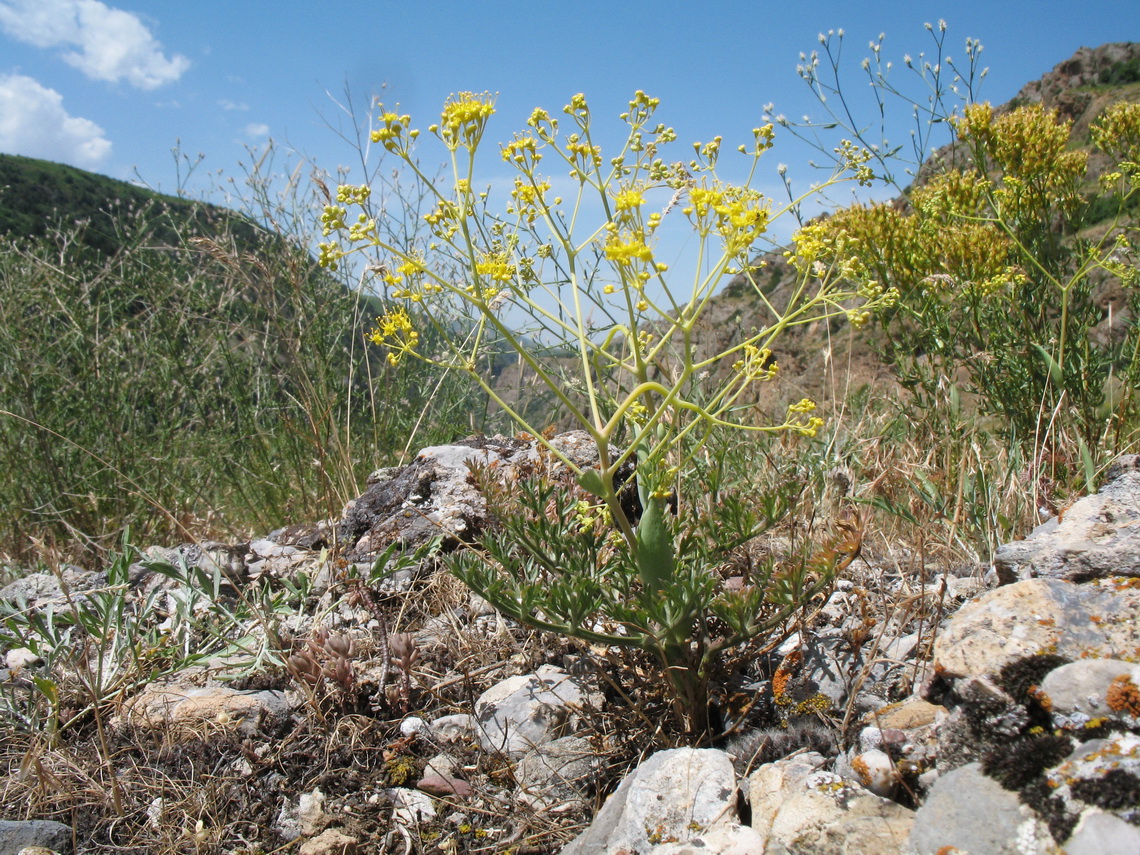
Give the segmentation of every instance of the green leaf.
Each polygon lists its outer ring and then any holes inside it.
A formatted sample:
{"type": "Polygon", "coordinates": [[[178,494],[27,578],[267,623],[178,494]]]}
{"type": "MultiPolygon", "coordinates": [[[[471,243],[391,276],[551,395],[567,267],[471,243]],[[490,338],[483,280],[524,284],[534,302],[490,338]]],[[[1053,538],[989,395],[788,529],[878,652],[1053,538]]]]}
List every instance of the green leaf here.
{"type": "Polygon", "coordinates": [[[1078,434],[1077,439],[1087,491],[1091,494],[1096,492],[1095,481],[1096,468],[1089,449],[1083,438],[1078,434]]]}
{"type": "Polygon", "coordinates": [[[1041,345],[1034,343],[1033,345],[1041,355],[1048,369],[1051,382],[1060,389],[1063,383],[1063,375],[1062,368],[1051,355],[1041,345]]]}
{"type": "Polygon", "coordinates": [[[604,497],[605,493],[605,485],[600,472],[596,469],[586,469],[577,478],[579,485],[588,492],[598,497],[604,497]]]}

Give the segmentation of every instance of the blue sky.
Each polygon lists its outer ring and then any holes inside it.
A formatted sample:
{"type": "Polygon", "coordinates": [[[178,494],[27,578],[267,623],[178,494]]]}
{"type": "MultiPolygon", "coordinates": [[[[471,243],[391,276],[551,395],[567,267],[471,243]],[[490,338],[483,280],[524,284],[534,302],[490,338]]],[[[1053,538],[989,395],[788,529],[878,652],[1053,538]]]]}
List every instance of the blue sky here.
{"type": "MultiPolygon", "coordinates": [[[[662,100],[659,117],[688,141],[724,134],[726,151],[747,140],[767,104],[793,118],[819,111],[796,72],[800,52],[815,49],[819,32],[843,27],[853,89],[861,89],[857,62],[868,53],[868,41],[886,33],[883,56],[896,62],[932,46],[923,23],[947,20],[949,53],[960,61],[965,38],[980,39],[990,71],[981,94],[998,103],[1084,45],[1140,39],[1140,4],[1127,0],[1068,2],[835,2],[693,1],[461,2],[350,2],[199,0],[191,3],[81,0],[0,0],[0,150],[69,163],[119,178],[136,178],[170,193],[179,187],[172,147],[205,159],[186,184],[198,196],[270,139],[330,171],[357,158],[333,128],[349,128],[338,103],[353,102],[360,117],[366,116],[370,96],[379,92],[426,127],[450,93],[462,90],[497,92],[497,113],[490,135],[507,140],[537,105],[556,111],[576,92],[585,92],[597,117],[607,120],[623,110],[634,89],[643,89],[662,100]]],[[[794,177],[804,172],[808,153],[778,139],[768,167],[787,162],[794,177]]]]}

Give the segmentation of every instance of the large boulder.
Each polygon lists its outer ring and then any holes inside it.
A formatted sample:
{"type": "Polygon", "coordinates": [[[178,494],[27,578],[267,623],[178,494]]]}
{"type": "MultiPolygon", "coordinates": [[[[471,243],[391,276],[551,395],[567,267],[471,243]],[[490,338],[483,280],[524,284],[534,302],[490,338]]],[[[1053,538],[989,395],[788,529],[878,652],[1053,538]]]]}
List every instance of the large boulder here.
{"type": "Polygon", "coordinates": [[[1035,577],[1043,577],[1082,581],[1109,576],[1140,576],[1140,455],[1126,455],[1117,459],[1108,469],[1103,486],[1095,495],[1084,497],[1032,532],[1026,539],[1003,545],[995,552],[994,565],[1000,581],[1004,583],[1035,577]]]}
{"type": "Polygon", "coordinates": [[[1067,659],[1140,657],[1140,628],[1134,618],[1140,611],[1140,590],[1128,579],[1105,579],[1084,585],[1058,579],[1030,579],[990,591],[970,602],[957,613],[937,639],[935,647],[935,669],[944,678],[959,679],[997,674],[1003,667],[1018,660],[1047,653],[1067,659]]]}
{"type": "MultiPolygon", "coordinates": [[[[487,512],[486,501],[470,479],[470,466],[494,467],[506,477],[517,476],[535,465],[541,455],[541,445],[536,441],[499,436],[489,437],[477,436],[449,445],[423,448],[411,464],[381,472],[362,495],[349,505],[338,528],[338,538],[347,548],[349,561],[366,561],[396,539],[413,548],[440,535],[454,542],[470,541],[481,531],[487,512]]],[[[584,431],[572,431],[555,437],[548,442],[564,456],[582,466],[594,465],[597,460],[596,447],[584,431]]]]}
{"type": "Polygon", "coordinates": [[[854,781],[823,769],[825,762],[821,755],[808,753],[762,766],[749,777],[748,799],[751,806],[752,826],[764,843],[763,852],[776,853],[812,852],[821,855],[844,855],[855,852],[895,855],[903,851],[913,820],[913,811],[876,795],[854,781]]]}
{"type": "Polygon", "coordinates": [[[950,851],[989,853],[993,855],[1045,855],[1057,850],[1046,826],[1034,812],[1020,802],[1017,794],[1008,790],[982,772],[978,764],[967,764],[940,777],[915,815],[908,846],[918,855],[937,855],[950,851]]]}

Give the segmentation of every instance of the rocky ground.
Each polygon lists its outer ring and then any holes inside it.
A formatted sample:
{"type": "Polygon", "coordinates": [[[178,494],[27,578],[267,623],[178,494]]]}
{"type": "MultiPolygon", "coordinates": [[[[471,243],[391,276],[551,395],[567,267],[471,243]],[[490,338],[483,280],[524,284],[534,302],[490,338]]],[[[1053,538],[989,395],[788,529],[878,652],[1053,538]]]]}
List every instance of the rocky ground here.
{"type": "MultiPolygon", "coordinates": [[[[1097,494],[1081,499],[1024,540],[1002,547],[992,568],[930,568],[868,549],[806,623],[792,626],[761,655],[753,648],[728,659],[713,698],[720,735],[695,747],[670,728],[652,662],[529,632],[505,621],[440,568],[431,553],[440,536],[458,541],[482,526],[486,504],[467,478],[469,460],[500,468],[509,478],[535,458],[534,444],[499,437],[423,450],[410,466],[383,471],[338,521],[278,531],[254,542],[155,548],[111,577],[70,569],[24,576],[0,590],[9,615],[0,691],[6,723],[0,801],[0,854],[40,845],[53,852],[417,852],[710,853],[1103,853],[1140,851],[1140,476],[1140,456],[1121,457],[1097,494]],[[89,615],[108,602],[123,605],[116,623],[68,629],[70,613],[89,615]],[[201,658],[173,656],[163,639],[209,649],[201,658]],[[399,560],[386,549],[395,537],[420,554],[399,560]],[[98,675],[101,700],[84,697],[98,675]]],[[[589,458],[582,434],[557,437],[567,454],[589,458]]]]}

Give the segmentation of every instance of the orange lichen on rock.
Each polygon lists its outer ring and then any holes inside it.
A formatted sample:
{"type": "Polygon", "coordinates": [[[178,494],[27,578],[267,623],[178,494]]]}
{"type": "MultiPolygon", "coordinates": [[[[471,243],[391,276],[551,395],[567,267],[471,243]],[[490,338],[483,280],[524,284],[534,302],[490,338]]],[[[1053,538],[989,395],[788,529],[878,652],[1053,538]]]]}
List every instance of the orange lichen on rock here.
{"type": "Polygon", "coordinates": [[[772,692],[777,701],[786,693],[789,683],[794,673],[802,663],[802,653],[797,650],[785,656],[772,678],[772,692]]]}
{"type": "Polygon", "coordinates": [[[1133,682],[1129,674],[1122,674],[1112,681],[1106,693],[1106,701],[1110,709],[1117,712],[1122,712],[1134,717],[1140,717],[1140,688],[1133,682]]]}
{"type": "Polygon", "coordinates": [[[1031,685],[1027,691],[1028,695],[1036,701],[1045,712],[1052,712],[1053,708],[1052,700],[1047,693],[1043,691],[1038,685],[1031,685]]]}

